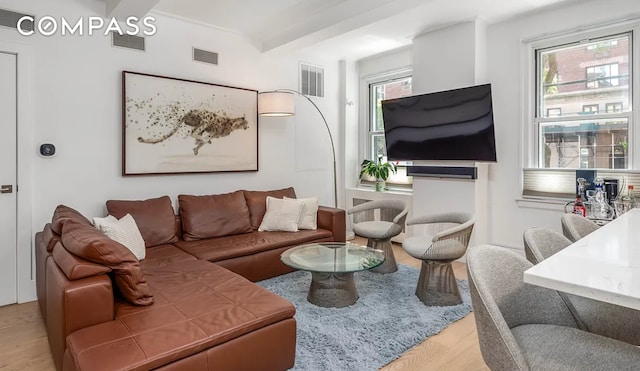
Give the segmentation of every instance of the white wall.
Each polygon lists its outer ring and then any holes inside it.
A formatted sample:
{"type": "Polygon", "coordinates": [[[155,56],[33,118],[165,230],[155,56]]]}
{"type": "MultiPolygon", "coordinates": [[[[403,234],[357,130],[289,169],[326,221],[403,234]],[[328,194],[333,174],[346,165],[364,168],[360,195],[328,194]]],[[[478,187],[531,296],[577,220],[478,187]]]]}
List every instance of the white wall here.
{"type": "Polygon", "coordinates": [[[389,72],[405,68],[410,68],[414,64],[413,59],[412,47],[403,47],[391,51],[362,59],[357,62],[359,75],[365,77],[389,72]]]}
{"type": "MultiPolygon", "coordinates": [[[[469,86],[483,82],[486,78],[485,52],[480,48],[485,44],[486,34],[486,24],[481,21],[473,20],[419,35],[413,41],[413,94],[421,94],[469,86]]],[[[420,177],[413,177],[413,215],[420,215],[450,212],[470,212],[475,215],[476,221],[471,244],[488,243],[487,204],[488,195],[486,185],[488,181],[487,165],[481,164],[478,173],[478,180],[441,179],[420,177]]],[[[473,161],[421,161],[414,164],[418,165],[459,166],[477,166],[473,161]]]]}
{"type": "Polygon", "coordinates": [[[413,88],[413,94],[422,94],[458,88],[473,85],[476,79],[476,21],[470,21],[422,34],[413,39],[413,61],[414,65],[413,88]]]}
{"type": "MultiPolygon", "coordinates": [[[[308,102],[298,99],[297,116],[288,119],[261,118],[259,124],[259,172],[139,177],[121,177],[122,98],[121,71],[127,70],[247,88],[261,91],[282,88],[297,89],[299,60],[325,66],[325,98],[314,99],[327,118],[335,139],[341,140],[338,125],[338,61],[309,60],[303,55],[261,54],[251,41],[238,35],[156,14],[158,33],[146,39],[147,52],[112,47],[110,37],[100,36],[22,36],[12,29],[0,28],[0,42],[24,45],[32,51],[32,92],[33,138],[27,138],[18,144],[21,148],[30,147],[32,178],[32,225],[22,226],[36,233],[49,221],[56,204],[68,204],[90,217],[104,214],[104,202],[108,199],[143,199],[167,194],[175,200],[178,194],[211,194],[228,192],[240,189],[267,189],[294,186],[299,196],[319,196],[322,204],[333,205],[332,169],[329,140],[320,118],[308,102]],[[219,53],[219,66],[214,66],[191,61],[191,50],[193,46],[219,53]],[[57,145],[57,155],[46,160],[36,155],[37,144],[47,141],[57,145]]],[[[71,20],[91,16],[105,16],[103,1],[58,0],[54,2],[46,0],[3,0],[2,8],[41,16],[48,15],[71,20]]],[[[25,245],[20,250],[32,248],[25,245]]]]}
{"type": "Polygon", "coordinates": [[[490,197],[490,242],[515,247],[522,248],[522,234],[526,228],[533,226],[547,227],[560,231],[561,207],[548,207],[543,204],[536,204],[515,201],[521,197],[522,144],[520,140],[523,126],[523,104],[522,100],[523,86],[522,53],[521,55],[522,41],[534,37],[566,31],[570,31],[600,23],[625,19],[631,16],[640,14],[640,2],[633,0],[613,0],[609,1],[583,1],[537,13],[509,21],[490,25],[487,34],[488,79],[492,83],[498,162],[491,167],[489,187],[490,197]]]}

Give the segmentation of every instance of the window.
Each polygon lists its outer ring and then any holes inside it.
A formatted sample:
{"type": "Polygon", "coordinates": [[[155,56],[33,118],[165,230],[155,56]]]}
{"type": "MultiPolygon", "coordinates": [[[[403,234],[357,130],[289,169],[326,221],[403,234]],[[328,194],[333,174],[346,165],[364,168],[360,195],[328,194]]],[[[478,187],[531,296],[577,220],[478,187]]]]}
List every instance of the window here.
{"type": "Polygon", "coordinates": [[[613,113],[622,112],[623,110],[623,106],[622,102],[617,102],[613,103],[607,103],[605,109],[606,107],[606,113],[613,113]]]}
{"type": "Polygon", "coordinates": [[[381,100],[399,98],[412,95],[412,76],[405,77],[369,84],[370,97],[369,108],[370,113],[369,128],[369,154],[368,159],[375,160],[380,156],[386,157],[386,148],[384,138],[384,127],[381,100]]]}
{"type": "Polygon", "coordinates": [[[583,105],[582,112],[585,113],[598,113],[599,109],[599,105],[597,104],[591,104],[587,105],[583,105]]]}
{"type": "Polygon", "coordinates": [[[557,108],[547,108],[547,117],[558,117],[562,115],[562,109],[559,107],[555,107],[557,108]]]}
{"type": "Polygon", "coordinates": [[[613,63],[609,64],[601,65],[586,68],[586,84],[587,88],[592,89],[615,86],[619,86],[618,71],[618,63],[613,63]]]}
{"type": "MultiPolygon", "coordinates": [[[[386,159],[386,149],[384,131],[384,125],[382,113],[382,106],[381,102],[384,100],[404,97],[412,95],[412,81],[411,70],[406,69],[396,71],[368,77],[363,77],[362,82],[363,96],[369,96],[362,104],[367,113],[362,122],[362,127],[364,135],[361,150],[361,155],[363,159],[367,159],[375,161],[381,156],[384,162],[386,159]]],[[[410,188],[412,183],[412,177],[406,175],[407,166],[411,163],[401,162],[397,162],[398,172],[390,176],[387,180],[387,186],[390,188],[410,188]]],[[[368,185],[373,185],[374,179],[363,179],[360,183],[368,185]]]]}
{"type": "Polygon", "coordinates": [[[587,46],[587,50],[589,51],[600,50],[604,50],[606,51],[612,47],[614,47],[618,45],[618,44],[617,40],[608,40],[596,43],[592,43],[587,46]]]}
{"type": "Polygon", "coordinates": [[[535,49],[535,96],[533,141],[534,157],[531,162],[536,168],[553,168],[576,169],[582,168],[619,169],[629,168],[627,145],[629,141],[629,129],[632,124],[632,55],[631,50],[632,32],[601,37],[584,42],[578,35],[573,43],[564,42],[555,46],[546,46],[535,49]],[[605,108],[605,113],[598,110],[601,106],[605,108]]]}

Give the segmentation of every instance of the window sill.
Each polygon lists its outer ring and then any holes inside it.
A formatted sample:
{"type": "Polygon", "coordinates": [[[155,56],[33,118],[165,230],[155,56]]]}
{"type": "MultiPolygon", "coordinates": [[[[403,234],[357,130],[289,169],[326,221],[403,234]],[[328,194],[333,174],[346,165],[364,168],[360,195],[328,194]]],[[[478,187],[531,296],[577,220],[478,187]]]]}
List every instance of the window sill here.
{"type": "Polygon", "coordinates": [[[398,194],[396,195],[410,196],[414,193],[412,189],[393,189],[387,190],[383,192],[376,192],[374,188],[375,187],[360,186],[359,186],[351,188],[347,188],[347,190],[356,191],[361,191],[375,193],[398,194]]]}

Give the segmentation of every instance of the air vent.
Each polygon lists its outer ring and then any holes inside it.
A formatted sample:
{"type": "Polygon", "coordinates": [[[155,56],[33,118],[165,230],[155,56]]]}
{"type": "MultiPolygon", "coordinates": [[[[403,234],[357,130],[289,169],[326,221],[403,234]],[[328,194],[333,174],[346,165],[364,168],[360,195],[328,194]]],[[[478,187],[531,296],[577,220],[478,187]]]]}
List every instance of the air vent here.
{"type": "Polygon", "coordinates": [[[145,51],[145,39],[144,37],[128,35],[122,35],[116,32],[112,32],[112,42],[113,46],[127,48],[141,51],[145,51]]]}
{"type": "MultiPolygon", "coordinates": [[[[10,28],[17,29],[17,24],[19,19],[25,16],[29,16],[33,18],[33,16],[26,14],[0,9],[0,26],[8,27],[10,28]]],[[[24,31],[34,31],[34,21],[26,20],[21,23],[21,29],[24,31]]]]}
{"type": "Polygon", "coordinates": [[[196,48],[193,48],[193,60],[196,61],[202,62],[215,65],[218,65],[218,53],[208,51],[196,48]]]}
{"type": "Polygon", "coordinates": [[[304,63],[300,63],[300,91],[304,94],[310,96],[320,97],[324,97],[324,68],[320,66],[312,65],[304,63]]]}

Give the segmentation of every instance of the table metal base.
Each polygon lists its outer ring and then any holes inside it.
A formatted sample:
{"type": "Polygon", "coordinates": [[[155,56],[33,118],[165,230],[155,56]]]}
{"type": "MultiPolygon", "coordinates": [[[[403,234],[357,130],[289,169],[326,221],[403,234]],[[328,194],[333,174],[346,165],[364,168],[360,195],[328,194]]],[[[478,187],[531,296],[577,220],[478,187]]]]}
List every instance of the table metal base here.
{"type": "Polygon", "coordinates": [[[312,279],[307,299],[311,303],[323,307],[338,307],[336,308],[346,307],[355,304],[359,296],[356,289],[353,273],[332,273],[312,272],[312,279]]]}

